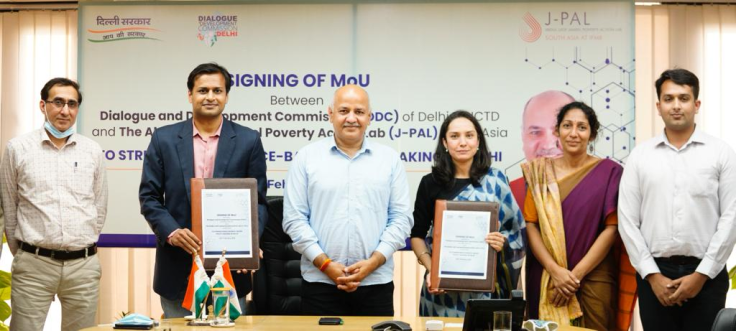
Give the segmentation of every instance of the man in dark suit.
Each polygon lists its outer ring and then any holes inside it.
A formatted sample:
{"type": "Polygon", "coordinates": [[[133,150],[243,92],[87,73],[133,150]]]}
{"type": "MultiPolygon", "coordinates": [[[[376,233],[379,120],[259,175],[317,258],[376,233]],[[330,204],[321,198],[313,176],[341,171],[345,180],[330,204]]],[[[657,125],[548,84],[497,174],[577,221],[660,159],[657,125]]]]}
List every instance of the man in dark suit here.
{"type": "MultiPolygon", "coordinates": [[[[192,264],[192,255],[201,249],[201,240],[191,231],[190,178],[257,178],[259,201],[259,236],[262,232],[268,215],[265,204],[266,188],[266,172],[265,155],[259,134],[255,131],[223,118],[222,113],[228,100],[228,95],[231,85],[231,77],[226,69],[214,63],[198,65],[190,74],[187,82],[189,101],[192,105],[193,119],[159,128],[153,134],[145,156],[139,194],[142,213],[156,236],[156,258],[153,289],[161,296],[161,304],[166,318],[181,317],[191,314],[182,305],[192,264]]],[[[243,298],[251,289],[250,274],[233,271],[233,278],[244,311],[243,298]]]]}

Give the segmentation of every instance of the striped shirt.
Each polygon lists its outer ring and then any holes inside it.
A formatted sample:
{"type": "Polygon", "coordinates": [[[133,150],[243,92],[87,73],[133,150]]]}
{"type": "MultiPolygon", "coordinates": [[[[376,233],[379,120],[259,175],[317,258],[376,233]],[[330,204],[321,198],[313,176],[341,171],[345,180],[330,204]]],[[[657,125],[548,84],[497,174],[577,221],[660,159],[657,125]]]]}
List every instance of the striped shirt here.
{"type": "Polygon", "coordinates": [[[15,254],[18,248],[19,240],[43,248],[58,250],[77,250],[90,246],[97,241],[105,220],[108,196],[105,169],[101,147],[94,141],[78,134],[72,134],[60,149],[55,146],[44,129],[38,129],[9,141],[0,168],[0,185],[2,193],[2,204],[5,211],[6,232],[10,249],[15,254]]]}

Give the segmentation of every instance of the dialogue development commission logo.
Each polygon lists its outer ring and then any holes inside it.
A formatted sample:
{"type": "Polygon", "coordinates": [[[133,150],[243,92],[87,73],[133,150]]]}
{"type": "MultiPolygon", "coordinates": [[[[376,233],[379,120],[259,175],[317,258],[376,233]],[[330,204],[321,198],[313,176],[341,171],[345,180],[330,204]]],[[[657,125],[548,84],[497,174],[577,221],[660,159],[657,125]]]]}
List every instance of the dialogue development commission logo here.
{"type": "Polygon", "coordinates": [[[215,14],[213,15],[202,15],[198,16],[198,31],[197,38],[202,41],[207,45],[211,47],[217,42],[219,38],[238,37],[238,15],[229,15],[215,14]]]}
{"type": "Polygon", "coordinates": [[[105,18],[102,16],[97,16],[95,25],[101,28],[86,30],[92,35],[86,40],[96,43],[111,42],[127,40],[136,40],[140,39],[161,41],[155,35],[159,30],[151,27],[152,18],[120,18],[117,14],[111,18],[105,18]]]}
{"type": "Polygon", "coordinates": [[[519,29],[519,35],[521,39],[529,43],[535,42],[539,39],[542,33],[542,29],[540,24],[531,14],[527,12],[522,18],[524,24],[519,29]]]}

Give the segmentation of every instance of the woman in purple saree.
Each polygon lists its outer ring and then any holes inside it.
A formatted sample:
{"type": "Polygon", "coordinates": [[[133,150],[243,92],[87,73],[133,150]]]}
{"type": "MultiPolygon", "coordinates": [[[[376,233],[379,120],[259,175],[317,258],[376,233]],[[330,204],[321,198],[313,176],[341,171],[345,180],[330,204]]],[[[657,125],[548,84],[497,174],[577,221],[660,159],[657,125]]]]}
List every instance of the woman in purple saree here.
{"type": "Polygon", "coordinates": [[[598,330],[615,330],[617,326],[617,310],[619,266],[612,248],[618,237],[616,215],[619,183],[623,168],[611,160],[598,158],[587,153],[588,142],[595,140],[599,125],[594,111],[582,102],[574,102],[563,107],[558,114],[557,131],[564,155],[557,159],[542,158],[522,165],[528,188],[523,214],[527,222],[529,245],[533,254],[528,255],[526,264],[527,274],[526,284],[529,318],[551,320],[563,324],[578,325],[598,330]]]}

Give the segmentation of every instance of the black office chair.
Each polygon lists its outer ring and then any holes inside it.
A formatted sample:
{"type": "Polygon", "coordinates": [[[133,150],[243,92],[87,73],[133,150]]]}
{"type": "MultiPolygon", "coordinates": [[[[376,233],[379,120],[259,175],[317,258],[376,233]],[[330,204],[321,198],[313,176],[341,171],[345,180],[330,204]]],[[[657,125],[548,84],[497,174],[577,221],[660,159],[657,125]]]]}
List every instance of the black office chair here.
{"type": "Polygon", "coordinates": [[[732,308],[722,308],[717,315],[713,325],[711,331],[736,331],[736,309],[732,308]]]}
{"type": "Polygon", "coordinates": [[[283,197],[267,197],[269,216],[268,222],[260,239],[260,246],[264,254],[260,270],[255,274],[253,296],[256,306],[256,315],[301,315],[301,288],[302,280],[300,267],[301,255],[293,250],[291,237],[284,233],[282,226],[283,210],[283,197]]]}

